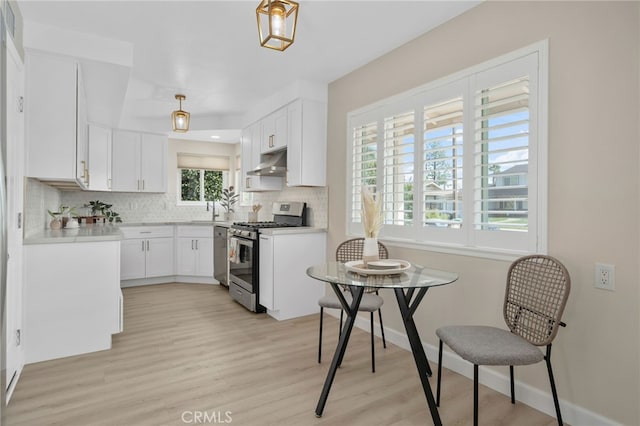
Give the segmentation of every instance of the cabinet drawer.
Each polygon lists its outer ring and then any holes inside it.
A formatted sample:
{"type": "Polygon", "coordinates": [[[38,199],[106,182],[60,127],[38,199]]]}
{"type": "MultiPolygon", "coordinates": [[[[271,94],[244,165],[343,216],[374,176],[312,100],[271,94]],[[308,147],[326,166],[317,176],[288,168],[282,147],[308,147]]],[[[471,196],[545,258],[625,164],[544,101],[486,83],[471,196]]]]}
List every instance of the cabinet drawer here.
{"type": "Polygon", "coordinates": [[[174,226],[133,226],[129,227],[125,226],[120,228],[124,239],[156,238],[165,237],[174,237],[174,226]]]}
{"type": "Polygon", "coordinates": [[[177,226],[177,237],[182,237],[205,238],[213,238],[213,225],[191,225],[189,226],[177,226]]]}

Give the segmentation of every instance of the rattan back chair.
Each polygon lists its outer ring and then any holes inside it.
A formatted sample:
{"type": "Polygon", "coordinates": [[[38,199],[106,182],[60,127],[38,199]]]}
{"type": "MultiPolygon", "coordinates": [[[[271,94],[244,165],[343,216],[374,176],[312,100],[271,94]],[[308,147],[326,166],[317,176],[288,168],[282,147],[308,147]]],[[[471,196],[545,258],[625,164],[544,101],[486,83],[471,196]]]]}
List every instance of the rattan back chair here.
{"type": "MultiPolygon", "coordinates": [[[[381,311],[381,307],[384,301],[379,295],[377,288],[366,288],[358,310],[370,313],[371,335],[372,372],[375,372],[374,320],[374,311],[378,311],[383,347],[386,348],[386,341],[383,324],[381,311]]],[[[363,256],[364,238],[354,238],[345,241],[339,244],[336,250],[336,261],[343,263],[356,260],[361,260],[363,256]]],[[[340,309],[340,333],[342,329],[344,311],[343,311],[339,300],[335,294],[331,293],[319,299],[318,303],[320,307],[320,323],[319,334],[318,363],[321,363],[323,321],[324,308],[340,309]]],[[[378,250],[380,259],[388,259],[388,251],[385,245],[378,241],[378,250]]],[[[347,287],[345,297],[350,301],[350,293],[347,287]]]]}
{"type": "Polygon", "coordinates": [[[508,271],[503,309],[504,319],[510,331],[482,326],[448,326],[437,329],[436,333],[439,338],[439,358],[436,401],[439,406],[442,360],[443,342],[461,357],[474,364],[474,425],[478,425],[478,365],[506,365],[510,366],[511,402],[515,404],[514,365],[529,365],[545,360],[554,401],[558,424],[563,425],[551,363],[551,346],[560,326],[566,326],[561,319],[570,292],[571,282],[567,269],[555,258],[542,255],[530,255],[518,259],[512,263],[508,271]],[[546,346],[546,354],[541,353],[540,346],[546,346]]]}

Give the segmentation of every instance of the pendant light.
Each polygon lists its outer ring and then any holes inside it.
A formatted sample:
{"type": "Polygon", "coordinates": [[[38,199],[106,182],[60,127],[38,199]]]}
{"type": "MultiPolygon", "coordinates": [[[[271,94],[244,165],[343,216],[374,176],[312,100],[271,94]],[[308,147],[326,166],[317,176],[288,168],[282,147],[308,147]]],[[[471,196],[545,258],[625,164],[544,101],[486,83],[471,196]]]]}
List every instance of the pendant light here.
{"type": "Polygon", "coordinates": [[[294,41],[298,11],[298,3],[290,0],[262,0],[256,10],[258,28],[261,46],[276,50],[283,51],[291,45],[294,41]]]}
{"type": "Polygon", "coordinates": [[[174,132],[187,132],[189,129],[190,113],[182,110],[182,101],[186,99],[186,96],[181,94],[176,94],[175,98],[179,100],[180,104],[179,109],[172,112],[171,117],[172,124],[172,128],[174,132]]]}

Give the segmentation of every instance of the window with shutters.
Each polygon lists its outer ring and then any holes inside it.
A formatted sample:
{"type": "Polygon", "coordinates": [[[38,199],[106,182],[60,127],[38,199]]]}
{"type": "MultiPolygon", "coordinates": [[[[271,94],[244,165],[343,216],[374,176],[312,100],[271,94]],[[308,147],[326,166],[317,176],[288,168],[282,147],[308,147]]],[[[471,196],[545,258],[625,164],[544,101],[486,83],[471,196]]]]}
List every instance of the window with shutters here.
{"type": "Polygon", "coordinates": [[[546,175],[547,43],[541,42],[536,44],[353,112],[348,114],[349,138],[347,213],[349,234],[362,235],[360,194],[363,186],[367,186],[383,199],[384,225],[379,238],[402,245],[422,247],[443,251],[501,258],[535,252],[546,253],[546,175]]]}

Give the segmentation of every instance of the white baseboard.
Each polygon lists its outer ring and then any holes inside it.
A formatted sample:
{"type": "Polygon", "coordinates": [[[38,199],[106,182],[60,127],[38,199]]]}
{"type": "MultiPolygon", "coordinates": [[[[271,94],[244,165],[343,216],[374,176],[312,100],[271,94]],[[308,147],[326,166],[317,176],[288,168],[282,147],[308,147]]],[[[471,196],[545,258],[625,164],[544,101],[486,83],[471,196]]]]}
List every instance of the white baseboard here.
{"type": "MultiPolygon", "coordinates": [[[[618,426],[617,422],[573,403],[560,399],[559,400],[563,421],[569,424],[584,426],[603,426],[607,425],[618,426]]],[[[546,392],[521,382],[515,379],[515,390],[516,400],[555,418],[556,414],[551,391],[546,392]]],[[[510,380],[507,367],[504,375],[492,370],[480,367],[479,376],[479,383],[500,393],[510,397],[510,380]]],[[[443,367],[462,375],[473,381],[473,365],[459,357],[454,353],[446,350],[446,344],[443,353],[443,367]]],[[[386,340],[408,351],[411,350],[406,334],[384,326],[386,340]]],[[[433,369],[434,377],[437,373],[438,347],[422,342],[425,352],[433,369]]],[[[367,332],[370,332],[370,319],[359,316],[356,320],[355,326],[367,332]]],[[[339,319],[339,310],[329,309],[325,312],[339,319]]],[[[374,331],[375,336],[381,337],[379,322],[375,322],[374,331]]],[[[562,389],[558,389],[559,397],[562,393],[562,389]]],[[[543,375],[547,375],[546,370],[543,375]]]]}
{"type": "Polygon", "coordinates": [[[183,276],[175,275],[173,276],[168,276],[149,278],[133,279],[120,281],[120,287],[124,288],[148,285],[171,283],[184,283],[205,284],[220,285],[219,281],[211,277],[183,276]]]}

